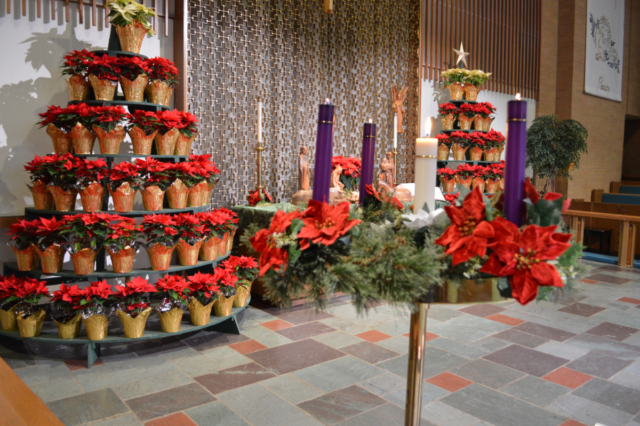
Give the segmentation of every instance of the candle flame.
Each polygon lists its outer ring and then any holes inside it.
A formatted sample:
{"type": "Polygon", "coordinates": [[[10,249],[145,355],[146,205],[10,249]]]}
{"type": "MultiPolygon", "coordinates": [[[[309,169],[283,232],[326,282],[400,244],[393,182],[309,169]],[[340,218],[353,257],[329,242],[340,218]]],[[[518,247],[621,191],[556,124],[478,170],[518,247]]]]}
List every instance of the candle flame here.
{"type": "Polygon", "coordinates": [[[431,117],[429,117],[427,118],[426,127],[426,136],[430,136],[432,124],[431,117]]]}
{"type": "Polygon", "coordinates": [[[328,98],[325,99],[325,104],[330,104],[330,99],[328,98]]]}
{"type": "Polygon", "coordinates": [[[371,125],[373,122],[373,121],[370,117],[369,122],[371,125]]]}
{"type": "Polygon", "coordinates": [[[521,94],[519,93],[517,93],[515,97],[516,97],[516,100],[521,101],[521,94]]]}

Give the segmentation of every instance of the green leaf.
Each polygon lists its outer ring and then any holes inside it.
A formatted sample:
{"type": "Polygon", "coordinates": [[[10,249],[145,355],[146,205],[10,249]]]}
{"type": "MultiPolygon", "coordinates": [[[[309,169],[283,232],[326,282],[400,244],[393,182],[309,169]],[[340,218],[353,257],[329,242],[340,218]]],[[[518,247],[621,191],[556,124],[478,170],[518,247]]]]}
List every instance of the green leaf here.
{"type": "Polygon", "coordinates": [[[583,249],[586,248],[579,244],[574,244],[557,259],[559,265],[567,267],[577,264],[577,260],[583,256],[583,249]]]}

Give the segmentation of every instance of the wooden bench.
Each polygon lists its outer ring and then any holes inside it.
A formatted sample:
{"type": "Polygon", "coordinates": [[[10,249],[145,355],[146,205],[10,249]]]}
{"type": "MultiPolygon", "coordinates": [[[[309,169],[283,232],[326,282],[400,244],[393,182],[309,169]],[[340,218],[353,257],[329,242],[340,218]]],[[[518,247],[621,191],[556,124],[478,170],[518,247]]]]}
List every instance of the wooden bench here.
{"type": "Polygon", "coordinates": [[[609,192],[612,193],[619,193],[623,192],[619,189],[623,186],[632,186],[636,187],[636,186],[640,187],[640,181],[621,181],[619,182],[611,182],[610,184],[610,188],[609,192]]]}
{"type": "Polygon", "coordinates": [[[640,195],[640,186],[621,185],[620,188],[619,192],[622,194],[631,194],[640,195]]]}
{"type": "Polygon", "coordinates": [[[609,193],[604,193],[601,197],[601,202],[608,204],[622,204],[627,205],[640,206],[640,195],[637,195],[622,193],[613,194],[609,193]]]}

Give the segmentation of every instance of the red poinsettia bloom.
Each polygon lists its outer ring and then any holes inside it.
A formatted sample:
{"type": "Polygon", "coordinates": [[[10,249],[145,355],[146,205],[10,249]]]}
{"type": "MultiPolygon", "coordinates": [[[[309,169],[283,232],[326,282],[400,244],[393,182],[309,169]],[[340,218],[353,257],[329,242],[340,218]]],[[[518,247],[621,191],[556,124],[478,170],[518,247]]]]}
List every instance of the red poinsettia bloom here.
{"type": "Polygon", "coordinates": [[[168,293],[173,290],[177,294],[179,298],[185,299],[187,297],[184,291],[188,290],[189,284],[183,277],[172,275],[167,275],[163,278],[159,279],[156,284],[156,288],[159,292],[168,293]]]}
{"type": "Polygon", "coordinates": [[[93,299],[107,299],[114,293],[109,285],[106,280],[95,282],[90,283],[90,286],[83,288],[83,295],[87,301],[91,301],[93,299]]]}
{"type": "MultiPolygon", "coordinates": [[[[527,177],[525,183],[525,193],[526,197],[530,199],[531,203],[535,205],[539,200],[539,195],[535,188],[531,183],[530,178],[527,177]]],[[[543,197],[544,200],[550,201],[554,201],[559,199],[563,197],[563,195],[558,193],[551,192],[547,192],[543,197]]],[[[562,212],[564,215],[569,208],[571,203],[571,199],[566,199],[563,203],[562,212]]]]}
{"type": "Polygon", "coordinates": [[[262,202],[262,198],[259,191],[257,190],[247,195],[247,200],[249,204],[249,206],[255,206],[259,203],[262,202]]]}
{"type": "Polygon", "coordinates": [[[276,271],[285,270],[288,259],[288,254],[287,247],[282,245],[279,239],[286,231],[291,224],[293,220],[300,217],[300,212],[296,211],[289,213],[278,210],[273,218],[269,229],[263,229],[257,232],[255,236],[250,239],[253,249],[260,253],[260,276],[264,275],[272,266],[276,271]]]}
{"type": "Polygon", "coordinates": [[[435,243],[443,246],[447,248],[446,255],[453,255],[452,264],[454,266],[467,261],[477,255],[481,257],[485,256],[487,249],[488,240],[494,236],[494,230],[485,220],[486,208],[479,188],[475,188],[465,199],[461,207],[449,206],[445,206],[445,210],[452,223],[435,243]]]}
{"type": "Polygon", "coordinates": [[[64,220],[57,220],[53,217],[49,219],[42,217],[38,226],[38,234],[43,235],[49,234],[59,229],[62,225],[66,224],[64,220]]]}
{"type": "Polygon", "coordinates": [[[216,268],[214,272],[213,277],[214,281],[222,287],[235,287],[238,280],[237,276],[231,271],[225,268],[216,268]]]}
{"type": "Polygon", "coordinates": [[[46,285],[46,281],[40,281],[36,279],[32,278],[21,278],[21,283],[19,282],[15,285],[14,290],[14,294],[17,298],[21,299],[25,299],[34,296],[40,295],[49,296],[49,291],[46,285]]]}
{"type": "Polygon", "coordinates": [[[146,280],[140,277],[136,277],[129,282],[122,286],[116,286],[116,291],[115,293],[118,298],[124,298],[136,294],[150,293],[154,293],[156,289],[153,285],[149,284],[146,280]]]}
{"type": "Polygon", "coordinates": [[[72,305],[77,305],[83,297],[83,292],[77,285],[69,286],[65,284],[61,284],[60,289],[54,292],[52,296],[54,301],[63,301],[68,303],[72,305]]]}
{"type": "Polygon", "coordinates": [[[13,276],[6,277],[0,276],[0,301],[8,298],[13,295],[19,283],[17,279],[13,276]]]}
{"type": "Polygon", "coordinates": [[[449,202],[450,205],[453,206],[455,202],[459,197],[460,193],[458,192],[456,193],[450,193],[444,194],[444,197],[447,202],[449,202]]]}
{"type": "Polygon", "coordinates": [[[361,222],[361,220],[354,219],[349,220],[350,202],[343,202],[335,206],[314,200],[310,200],[307,208],[302,215],[304,225],[297,237],[300,241],[300,245],[302,250],[309,248],[311,242],[328,246],[333,244],[339,238],[344,235],[352,228],[361,222]]]}
{"type": "Polygon", "coordinates": [[[400,201],[396,197],[392,197],[388,196],[385,192],[379,192],[375,189],[373,185],[369,184],[366,186],[366,190],[369,195],[373,195],[376,199],[382,202],[387,202],[395,206],[399,211],[403,211],[404,207],[400,201]]]}
{"type": "Polygon", "coordinates": [[[210,298],[215,292],[219,291],[219,285],[217,284],[217,280],[214,274],[205,274],[199,272],[188,278],[189,282],[189,286],[191,293],[198,292],[202,292],[206,298],[210,298]]]}

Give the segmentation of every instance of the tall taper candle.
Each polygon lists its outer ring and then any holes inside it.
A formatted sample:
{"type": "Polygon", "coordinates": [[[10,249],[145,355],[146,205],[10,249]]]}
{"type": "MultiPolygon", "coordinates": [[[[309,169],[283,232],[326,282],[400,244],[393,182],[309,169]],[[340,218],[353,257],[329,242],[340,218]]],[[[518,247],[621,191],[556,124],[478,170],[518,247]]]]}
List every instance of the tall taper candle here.
{"type": "Polygon", "coordinates": [[[507,115],[507,137],[505,167],[505,171],[504,214],[506,219],[518,226],[522,225],[524,205],[523,201],[524,197],[525,168],[526,160],[526,127],[527,103],[520,100],[520,94],[518,94],[514,100],[508,102],[507,115]]]}
{"type": "Polygon", "coordinates": [[[361,205],[367,196],[366,186],[373,183],[374,167],[375,160],[376,124],[369,123],[365,123],[364,127],[361,166],[361,172],[359,192],[359,201],[361,205]]]}
{"type": "Polygon", "coordinates": [[[396,147],[397,149],[397,133],[398,135],[397,128],[397,114],[394,114],[393,129],[394,138],[393,143],[394,151],[396,147]]]}
{"type": "Polygon", "coordinates": [[[257,127],[258,133],[257,131],[258,141],[259,145],[262,141],[262,101],[259,97],[258,100],[258,123],[257,127]]]}
{"type": "Polygon", "coordinates": [[[331,180],[332,162],[333,131],[334,127],[334,112],[335,106],[327,103],[319,105],[317,136],[315,159],[315,166],[313,186],[313,199],[322,202],[329,202],[330,184],[331,180]]]}

